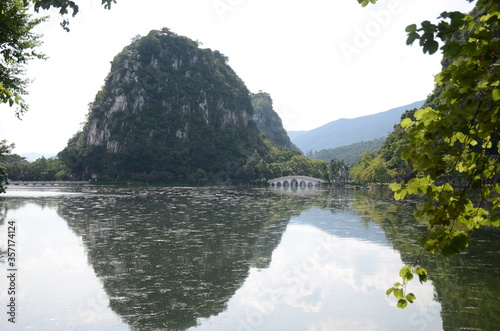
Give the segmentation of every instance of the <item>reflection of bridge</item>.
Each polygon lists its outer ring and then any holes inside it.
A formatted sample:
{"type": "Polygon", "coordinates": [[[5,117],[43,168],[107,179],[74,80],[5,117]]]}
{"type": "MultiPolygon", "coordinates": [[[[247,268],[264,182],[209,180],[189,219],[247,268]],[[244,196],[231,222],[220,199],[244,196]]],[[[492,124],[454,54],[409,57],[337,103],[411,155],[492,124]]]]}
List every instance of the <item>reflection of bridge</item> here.
{"type": "Polygon", "coordinates": [[[268,181],[271,186],[282,187],[296,187],[300,186],[307,187],[312,187],[319,186],[324,180],[312,177],[304,176],[286,176],[269,180],[268,181]]]}

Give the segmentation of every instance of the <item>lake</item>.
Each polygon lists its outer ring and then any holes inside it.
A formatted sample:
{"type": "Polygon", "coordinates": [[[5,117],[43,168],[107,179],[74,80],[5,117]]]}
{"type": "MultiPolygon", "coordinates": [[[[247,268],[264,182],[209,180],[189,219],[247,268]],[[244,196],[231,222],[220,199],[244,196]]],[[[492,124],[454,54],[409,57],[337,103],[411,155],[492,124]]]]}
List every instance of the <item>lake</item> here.
{"type": "Polygon", "coordinates": [[[418,201],[394,202],[388,193],[342,189],[290,189],[211,187],[141,187],[71,185],[58,187],[12,186],[0,200],[0,303],[3,308],[0,323],[0,330],[231,330],[240,331],[263,330],[500,330],[500,263],[498,259],[500,232],[497,228],[478,231],[468,251],[452,258],[423,254],[419,263],[430,272],[428,283],[411,282],[408,288],[418,299],[404,310],[396,308],[396,299],[386,296],[385,291],[399,280],[399,270],[405,263],[413,263],[420,252],[416,238],[425,228],[414,220],[412,215],[418,201]],[[16,250],[12,260],[7,256],[9,247],[16,250]]]}

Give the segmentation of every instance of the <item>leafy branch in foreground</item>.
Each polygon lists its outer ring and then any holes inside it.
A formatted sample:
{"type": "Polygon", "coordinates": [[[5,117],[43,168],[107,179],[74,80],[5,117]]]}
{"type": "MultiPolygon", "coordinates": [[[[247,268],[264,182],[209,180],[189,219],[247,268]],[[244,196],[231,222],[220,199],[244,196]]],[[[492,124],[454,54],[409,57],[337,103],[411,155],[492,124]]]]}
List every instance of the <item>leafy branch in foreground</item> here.
{"type": "MultiPolygon", "coordinates": [[[[46,10],[52,8],[59,9],[59,13],[63,18],[71,11],[73,17],[77,15],[79,11],[79,7],[74,1],[70,0],[32,0],[36,12],[39,12],[40,9],[46,10]]],[[[115,0],[101,0],[101,4],[103,5],[105,9],[111,9],[111,5],[117,1],[115,0]]],[[[64,18],[60,24],[63,29],[69,32],[69,28],[68,27],[69,23],[68,19],[64,18]]]]}
{"type": "MultiPolygon", "coordinates": [[[[404,199],[407,195],[418,194],[426,197],[425,202],[420,206],[415,215],[418,220],[427,224],[428,228],[421,240],[422,248],[429,252],[450,256],[465,250],[469,244],[471,231],[483,226],[500,226],[500,150],[498,144],[500,136],[500,2],[495,0],[478,0],[470,15],[459,12],[442,12],[439,24],[423,21],[420,27],[414,24],[406,28],[408,46],[418,41],[424,53],[432,54],[442,49],[444,69],[435,77],[436,88],[433,96],[429,98],[426,108],[417,111],[414,119],[405,119],[401,124],[406,131],[405,136],[409,144],[402,152],[402,156],[415,170],[419,175],[405,183],[394,183],[390,186],[396,199],[404,199]]],[[[421,275],[422,269],[407,265],[401,271],[402,283],[397,283],[388,292],[398,298],[398,307],[404,308],[407,303],[414,300],[413,296],[403,297],[404,288],[414,275],[421,275]]],[[[357,0],[364,5],[374,1],[357,0]]]]}
{"type": "MultiPolygon", "coordinates": [[[[38,13],[40,9],[44,10],[52,8],[59,9],[59,13],[63,18],[61,25],[64,30],[69,31],[68,25],[70,21],[64,17],[71,12],[74,17],[79,11],[79,7],[74,1],[68,0],[2,0],[0,3],[0,104],[7,104],[11,107],[16,106],[15,115],[19,118],[29,109],[22,96],[27,94],[26,90],[31,80],[24,77],[26,64],[33,59],[45,59],[45,56],[36,50],[42,43],[41,36],[33,32],[35,27],[46,20],[46,17],[42,17],[34,18],[31,14],[33,10],[38,13]]],[[[117,0],[100,0],[105,9],[110,9],[112,4],[117,0]]]]}
{"type": "Polygon", "coordinates": [[[19,118],[28,108],[24,101],[22,96],[26,94],[26,87],[29,83],[29,80],[24,78],[24,65],[30,60],[36,58],[45,58],[34,50],[41,44],[39,35],[33,33],[33,28],[45,20],[42,18],[33,19],[29,13],[30,0],[8,0],[0,2],[0,103],[6,103],[11,107],[15,105],[17,108],[15,114],[19,118]]]}
{"type": "Polygon", "coordinates": [[[406,294],[406,287],[409,281],[411,281],[414,277],[414,275],[417,275],[421,283],[427,281],[427,271],[423,268],[419,266],[406,265],[401,269],[399,274],[402,279],[402,282],[396,282],[393,287],[389,288],[386,292],[388,296],[392,294],[398,300],[397,305],[398,308],[405,308],[409,303],[413,303],[416,297],[413,293],[406,294]]]}

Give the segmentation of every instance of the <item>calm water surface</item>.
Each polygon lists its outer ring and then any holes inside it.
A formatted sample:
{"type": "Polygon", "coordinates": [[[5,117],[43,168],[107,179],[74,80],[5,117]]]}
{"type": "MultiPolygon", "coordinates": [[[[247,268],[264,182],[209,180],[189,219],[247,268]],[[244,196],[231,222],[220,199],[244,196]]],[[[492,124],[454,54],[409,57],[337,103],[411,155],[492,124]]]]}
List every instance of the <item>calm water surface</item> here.
{"type": "Polygon", "coordinates": [[[412,219],[415,202],[396,203],[388,196],[379,192],[359,192],[347,190],[275,190],[259,188],[173,188],[71,186],[56,188],[13,187],[0,200],[0,274],[1,330],[310,330],[500,330],[500,263],[497,256],[500,250],[499,231],[490,229],[479,232],[467,253],[450,259],[424,255],[420,262],[431,274],[431,281],[422,285],[417,282],[408,289],[417,295],[417,301],[403,310],[395,308],[395,300],[385,295],[385,290],[397,280],[401,265],[413,262],[420,251],[415,239],[423,229],[412,219]],[[8,227],[13,221],[16,226],[16,324],[8,322],[9,285],[7,251],[8,227]]]}

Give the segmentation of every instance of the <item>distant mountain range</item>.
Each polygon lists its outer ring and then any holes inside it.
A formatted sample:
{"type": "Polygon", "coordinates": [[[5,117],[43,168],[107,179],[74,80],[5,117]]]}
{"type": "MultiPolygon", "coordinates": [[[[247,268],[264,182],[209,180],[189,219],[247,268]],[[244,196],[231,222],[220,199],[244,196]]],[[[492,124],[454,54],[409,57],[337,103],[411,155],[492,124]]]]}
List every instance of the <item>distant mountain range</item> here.
{"type": "Polygon", "coordinates": [[[400,122],[401,116],[405,111],[416,108],[420,108],[424,103],[424,101],[419,101],[404,106],[391,109],[387,111],[371,115],[364,116],[352,119],[340,119],[326,124],[318,128],[308,131],[289,131],[288,134],[293,144],[300,148],[303,153],[310,151],[316,151],[344,146],[363,141],[368,141],[384,137],[393,130],[394,125],[400,122]]]}

